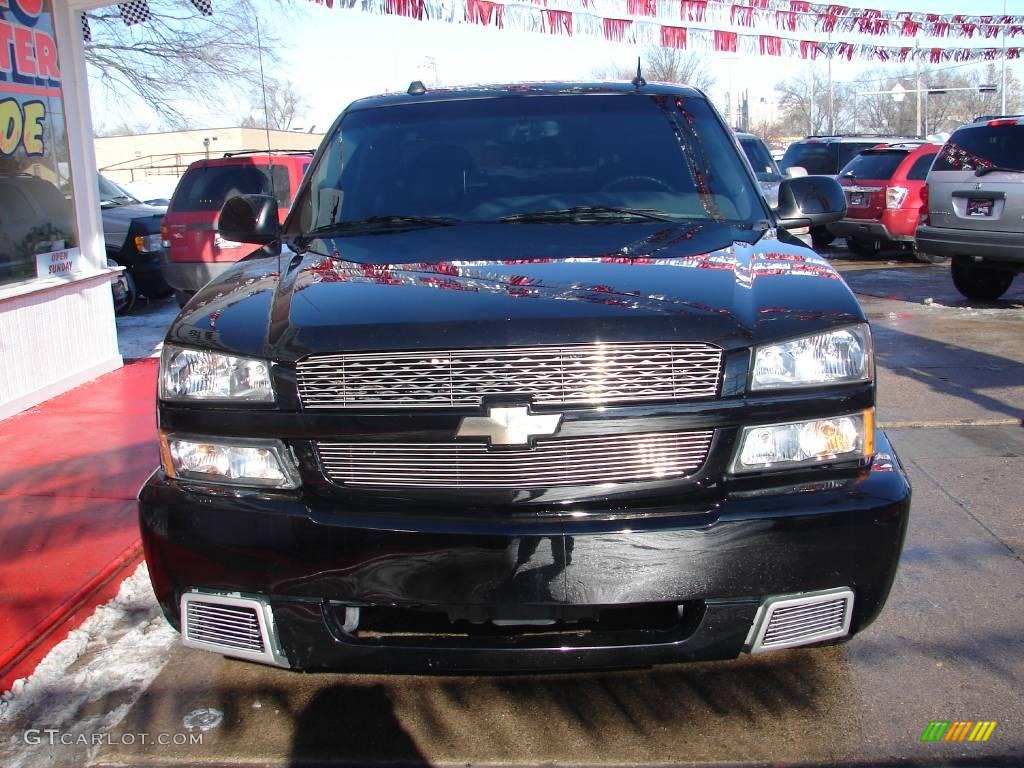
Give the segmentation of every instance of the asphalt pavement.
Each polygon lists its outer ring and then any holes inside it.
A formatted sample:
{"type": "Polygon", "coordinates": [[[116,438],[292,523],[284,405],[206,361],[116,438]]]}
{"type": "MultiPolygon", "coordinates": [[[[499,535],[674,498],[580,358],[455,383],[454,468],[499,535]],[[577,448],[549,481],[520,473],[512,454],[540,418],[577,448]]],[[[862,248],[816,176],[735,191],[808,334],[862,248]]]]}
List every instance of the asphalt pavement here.
{"type": "MultiPolygon", "coordinates": [[[[481,676],[381,676],[292,673],[176,647],[152,684],[135,700],[93,704],[126,709],[125,718],[88,759],[96,766],[399,764],[472,765],[602,764],[811,765],[1024,765],[1024,508],[1019,487],[1024,468],[1024,277],[999,303],[971,304],[954,292],[947,267],[921,264],[896,255],[854,260],[838,248],[830,256],[860,298],[873,324],[879,380],[878,413],[915,487],[910,530],[891,599],[877,622],[847,644],[826,648],[782,651],[720,663],[703,663],[618,672],[481,676]],[[997,721],[986,742],[921,742],[922,732],[933,721],[997,721]],[[141,744],[136,734],[202,734],[202,744],[141,744]]],[[[154,311],[173,317],[170,305],[154,311]]]]}

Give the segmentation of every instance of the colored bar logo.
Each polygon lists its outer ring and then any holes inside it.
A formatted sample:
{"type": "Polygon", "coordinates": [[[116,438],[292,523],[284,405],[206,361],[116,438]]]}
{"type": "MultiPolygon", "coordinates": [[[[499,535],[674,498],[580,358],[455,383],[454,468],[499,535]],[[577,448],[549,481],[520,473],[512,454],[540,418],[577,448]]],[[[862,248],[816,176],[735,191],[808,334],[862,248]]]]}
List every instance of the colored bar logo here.
{"type": "Polygon", "coordinates": [[[953,741],[957,742],[970,741],[980,742],[987,741],[997,725],[997,721],[930,721],[919,739],[924,742],[953,741]]]}

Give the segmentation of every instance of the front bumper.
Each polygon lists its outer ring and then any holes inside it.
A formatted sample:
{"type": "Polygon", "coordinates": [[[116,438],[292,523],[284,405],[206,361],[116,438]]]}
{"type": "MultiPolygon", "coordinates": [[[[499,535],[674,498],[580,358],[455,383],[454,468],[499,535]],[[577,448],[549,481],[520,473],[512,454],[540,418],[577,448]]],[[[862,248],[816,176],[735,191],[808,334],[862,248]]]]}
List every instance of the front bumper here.
{"type": "Polygon", "coordinates": [[[1020,233],[979,230],[954,229],[922,225],[917,228],[916,239],[918,251],[936,256],[950,257],[961,256],[979,259],[983,262],[992,262],[1019,270],[1024,269],[1024,236],[1020,233]]]}
{"type": "Polygon", "coordinates": [[[167,618],[178,627],[181,595],[192,590],[257,596],[269,604],[285,664],[294,668],[407,672],[636,666],[688,660],[733,658],[746,648],[757,611],[766,596],[850,587],[855,594],[850,633],[864,629],[880,612],[895,574],[907,523],[911,488],[883,434],[878,434],[875,466],[798,484],[731,493],[697,512],[680,506],[634,507],[592,519],[528,514],[500,519],[431,514],[406,507],[389,512],[339,507],[301,492],[249,493],[189,485],[155,474],[140,492],[140,523],[152,584],[167,618]],[[598,609],[682,606],[680,621],[671,626],[620,627],[623,631],[516,633],[491,625],[493,620],[564,620],[598,609]],[[440,613],[466,627],[487,626],[491,631],[432,635],[401,632],[359,637],[342,629],[346,605],[407,616],[440,613]]]}

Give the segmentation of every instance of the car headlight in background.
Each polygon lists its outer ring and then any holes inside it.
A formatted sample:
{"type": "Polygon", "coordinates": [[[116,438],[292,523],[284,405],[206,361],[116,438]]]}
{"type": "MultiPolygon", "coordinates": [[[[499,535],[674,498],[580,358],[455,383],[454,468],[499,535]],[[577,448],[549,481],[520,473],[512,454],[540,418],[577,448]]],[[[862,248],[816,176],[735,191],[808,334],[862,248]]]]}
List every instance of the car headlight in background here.
{"type": "Polygon", "coordinates": [[[270,376],[270,367],[267,361],[174,346],[165,344],[161,357],[159,385],[159,397],[166,401],[187,401],[230,402],[235,401],[272,403],[275,399],[270,376]]]}
{"type": "Polygon", "coordinates": [[[873,408],[862,412],[843,416],[777,424],[744,427],[741,432],[737,450],[730,469],[735,474],[756,471],[797,468],[854,459],[869,459],[874,453],[874,418],[873,408]]]}
{"type": "Polygon", "coordinates": [[[280,489],[297,489],[301,483],[295,464],[284,444],[278,440],[260,440],[244,438],[205,438],[161,433],[160,438],[162,463],[166,476],[221,484],[280,489]]]}
{"type": "Polygon", "coordinates": [[[752,391],[851,383],[871,380],[873,376],[873,364],[870,332],[866,324],[862,324],[816,334],[780,343],[760,346],[755,349],[751,387],[752,391]]]}
{"type": "Polygon", "coordinates": [[[157,233],[156,234],[135,236],[134,241],[136,249],[139,253],[146,253],[159,251],[162,244],[161,234],[157,233]]]}

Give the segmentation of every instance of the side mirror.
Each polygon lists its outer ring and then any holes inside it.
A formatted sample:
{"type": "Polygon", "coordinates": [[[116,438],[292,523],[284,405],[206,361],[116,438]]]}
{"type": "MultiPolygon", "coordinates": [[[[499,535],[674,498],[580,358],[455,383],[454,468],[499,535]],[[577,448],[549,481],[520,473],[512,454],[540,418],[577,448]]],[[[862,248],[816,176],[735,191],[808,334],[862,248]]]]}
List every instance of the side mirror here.
{"type": "Polygon", "coordinates": [[[804,177],[808,175],[806,168],[799,166],[791,166],[785,170],[784,174],[785,178],[793,178],[804,177]]]}
{"type": "Polygon", "coordinates": [[[267,244],[278,238],[281,232],[277,200],[274,196],[251,194],[230,197],[222,207],[217,220],[216,231],[227,240],[258,244],[267,244]]]}
{"type": "Polygon", "coordinates": [[[774,211],[778,219],[779,226],[788,229],[823,226],[840,220],[846,215],[847,208],[845,195],[841,186],[835,179],[829,176],[805,176],[785,179],[779,185],[779,202],[774,211]]]}

